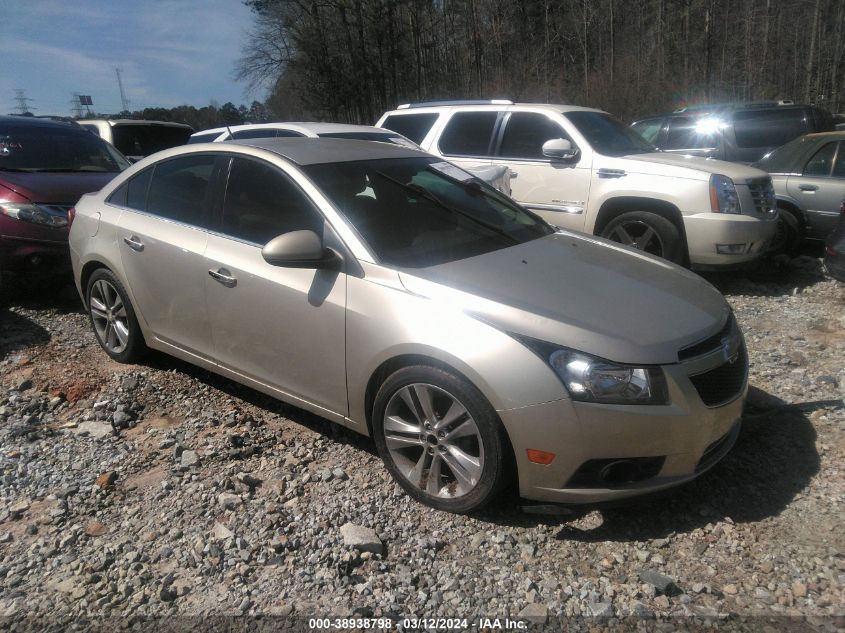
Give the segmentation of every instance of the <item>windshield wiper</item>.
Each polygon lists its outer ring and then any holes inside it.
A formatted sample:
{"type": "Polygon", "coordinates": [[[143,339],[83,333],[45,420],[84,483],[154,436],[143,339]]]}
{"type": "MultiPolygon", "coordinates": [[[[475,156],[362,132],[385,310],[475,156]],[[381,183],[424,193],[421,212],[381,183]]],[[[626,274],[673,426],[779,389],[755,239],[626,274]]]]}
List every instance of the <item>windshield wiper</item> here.
{"type": "Polygon", "coordinates": [[[441,201],[438,196],[421,186],[413,183],[403,183],[396,179],[381,172],[376,171],[375,174],[395,184],[400,187],[432,202],[445,210],[468,219],[509,240],[514,244],[520,244],[519,240],[514,237],[497,226],[441,201]]]}

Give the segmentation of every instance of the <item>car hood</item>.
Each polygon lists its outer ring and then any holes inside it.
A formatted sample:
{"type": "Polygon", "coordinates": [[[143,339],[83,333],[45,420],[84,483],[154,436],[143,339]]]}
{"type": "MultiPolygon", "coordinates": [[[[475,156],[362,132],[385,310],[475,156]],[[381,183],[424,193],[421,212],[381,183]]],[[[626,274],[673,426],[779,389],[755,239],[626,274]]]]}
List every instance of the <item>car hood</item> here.
{"type": "Polygon", "coordinates": [[[612,169],[621,169],[627,172],[651,175],[659,175],[693,179],[698,180],[709,180],[711,174],[721,174],[729,177],[736,183],[742,183],[748,180],[766,177],[767,173],[759,169],[745,165],[718,160],[666,152],[655,152],[651,153],[638,154],[617,158],[611,158],[603,159],[600,167],[612,169]]]}
{"type": "Polygon", "coordinates": [[[601,239],[560,232],[543,238],[476,257],[422,269],[403,269],[398,273],[405,288],[414,293],[447,303],[501,330],[580,350],[616,362],[636,364],[665,364],[678,362],[678,351],[717,332],[726,320],[729,309],[722,295],[701,277],[665,261],[601,239]]]}
{"type": "Polygon", "coordinates": [[[67,205],[74,205],[83,194],[97,191],[119,174],[118,172],[15,172],[1,171],[0,176],[0,183],[13,191],[35,203],[43,203],[67,205]]]}

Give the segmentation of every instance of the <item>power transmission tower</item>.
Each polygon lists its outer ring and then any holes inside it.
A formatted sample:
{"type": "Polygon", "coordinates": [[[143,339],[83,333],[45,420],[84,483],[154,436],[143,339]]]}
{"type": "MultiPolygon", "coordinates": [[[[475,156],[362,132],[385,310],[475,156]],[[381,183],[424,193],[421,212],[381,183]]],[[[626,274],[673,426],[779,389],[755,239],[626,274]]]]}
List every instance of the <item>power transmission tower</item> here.
{"type": "Polygon", "coordinates": [[[79,93],[73,93],[72,98],[70,102],[75,118],[81,118],[83,114],[83,111],[79,93]]]}
{"type": "Polygon", "coordinates": [[[117,77],[119,88],[122,106],[122,111],[128,111],[130,102],[125,93],[124,87],[123,85],[121,76],[122,70],[121,68],[115,68],[115,70],[117,77]]]}
{"type": "Polygon", "coordinates": [[[17,104],[17,108],[20,115],[26,114],[30,112],[35,109],[28,106],[28,102],[33,100],[27,97],[23,89],[15,89],[15,100],[17,104]]]}

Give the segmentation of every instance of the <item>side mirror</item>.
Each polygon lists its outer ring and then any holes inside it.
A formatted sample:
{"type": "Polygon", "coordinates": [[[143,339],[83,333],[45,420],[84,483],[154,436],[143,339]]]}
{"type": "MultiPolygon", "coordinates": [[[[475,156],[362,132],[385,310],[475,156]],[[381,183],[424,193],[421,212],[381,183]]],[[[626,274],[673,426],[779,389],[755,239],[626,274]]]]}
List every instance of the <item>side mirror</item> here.
{"type": "Polygon", "coordinates": [[[580,154],[580,150],[572,146],[572,144],[569,140],[559,138],[555,139],[551,139],[545,142],[542,147],[542,152],[544,156],[554,159],[563,160],[575,160],[580,154]]]}
{"type": "Polygon", "coordinates": [[[323,246],[321,239],[313,230],[299,230],[282,234],[272,239],[263,247],[261,252],[263,257],[269,264],[282,267],[324,269],[337,269],[341,261],[340,256],[334,251],[323,246]]]}

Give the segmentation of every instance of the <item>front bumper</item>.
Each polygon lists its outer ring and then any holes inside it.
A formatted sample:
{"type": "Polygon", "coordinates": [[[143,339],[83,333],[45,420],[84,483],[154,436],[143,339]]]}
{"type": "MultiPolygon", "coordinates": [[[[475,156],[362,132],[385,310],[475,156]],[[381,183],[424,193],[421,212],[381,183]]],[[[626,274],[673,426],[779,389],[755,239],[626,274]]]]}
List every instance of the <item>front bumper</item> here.
{"type": "Polygon", "coordinates": [[[517,461],[520,495],[525,499],[550,503],[581,504],[616,500],[657,491],[689,481],[715,465],[732,447],[737,435],[747,389],[747,379],[743,381],[739,394],[732,401],[717,407],[706,407],[682,364],[663,367],[670,391],[670,406],[629,406],[582,403],[566,399],[498,412],[508,431],[517,461]],[[662,456],[662,465],[656,474],[641,481],[615,486],[595,486],[572,485],[573,477],[582,465],[592,460],[632,460],[662,456]],[[528,461],[525,451],[531,447],[556,454],[551,464],[541,465],[528,461]]]}
{"type": "Polygon", "coordinates": [[[745,263],[755,260],[764,253],[776,231],[777,225],[777,214],[773,214],[771,218],[761,219],[745,215],[714,213],[701,213],[683,217],[691,265],[695,267],[722,267],[745,263]],[[734,254],[723,254],[718,251],[718,245],[734,245],[743,244],[742,250],[734,254]]]}

